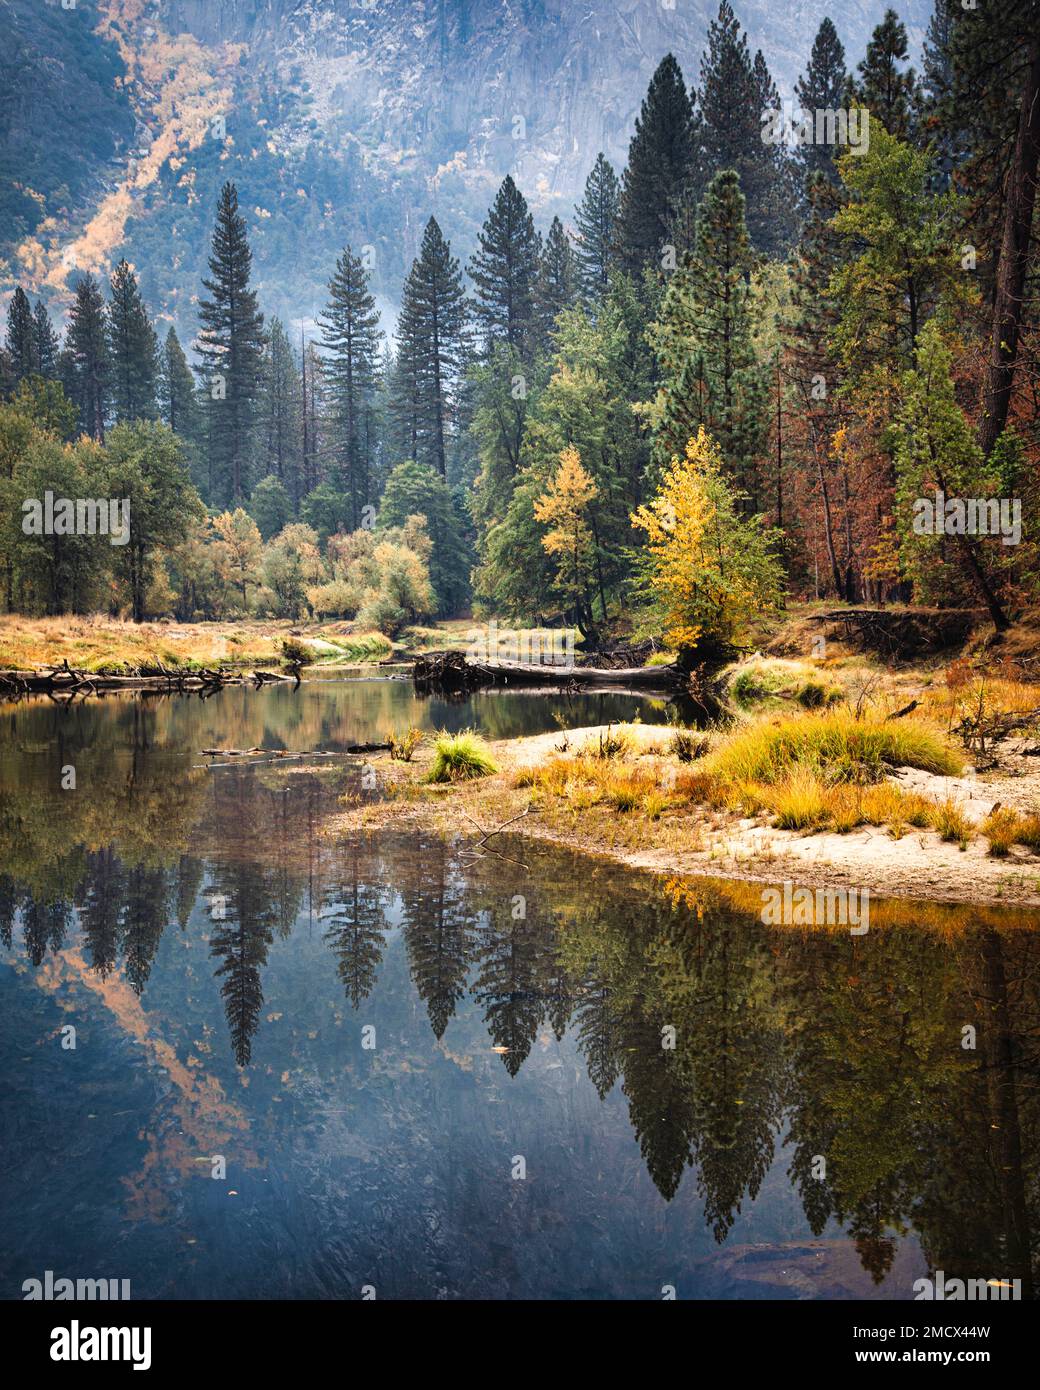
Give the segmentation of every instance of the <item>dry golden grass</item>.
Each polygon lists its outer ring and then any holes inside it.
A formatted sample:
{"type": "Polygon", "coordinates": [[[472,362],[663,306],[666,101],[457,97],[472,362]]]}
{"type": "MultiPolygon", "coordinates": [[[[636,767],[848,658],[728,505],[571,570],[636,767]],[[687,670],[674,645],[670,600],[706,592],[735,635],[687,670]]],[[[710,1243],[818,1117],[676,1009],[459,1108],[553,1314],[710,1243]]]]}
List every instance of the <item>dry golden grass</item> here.
{"type": "Polygon", "coordinates": [[[289,624],[231,623],[178,624],[161,622],[139,624],[101,616],[32,618],[6,614],[0,618],[0,669],[32,670],[48,664],[60,665],[64,659],[77,669],[99,672],[153,665],[160,662],[166,667],[213,666],[227,662],[274,662],[280,660],[280,644],[289,624]]]}

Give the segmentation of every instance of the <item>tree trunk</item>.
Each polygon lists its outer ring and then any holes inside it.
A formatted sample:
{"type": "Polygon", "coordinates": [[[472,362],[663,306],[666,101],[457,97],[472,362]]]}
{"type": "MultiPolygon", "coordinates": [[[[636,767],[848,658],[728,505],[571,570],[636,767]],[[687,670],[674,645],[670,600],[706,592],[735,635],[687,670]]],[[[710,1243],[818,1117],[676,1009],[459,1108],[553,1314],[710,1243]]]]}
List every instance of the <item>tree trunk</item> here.
{"type": "Polygon", "coordinates": [[[1031,43],[1020,108],[1018,132],[1007,180],[1001,248],[997,274],[990,355],[984,391],[983,413],[979,429],[979,443],[987,458],[1007,423],[1024,307],[1024,297],[1040,150],[1040,35],[1034,34],[1031,43]]]}

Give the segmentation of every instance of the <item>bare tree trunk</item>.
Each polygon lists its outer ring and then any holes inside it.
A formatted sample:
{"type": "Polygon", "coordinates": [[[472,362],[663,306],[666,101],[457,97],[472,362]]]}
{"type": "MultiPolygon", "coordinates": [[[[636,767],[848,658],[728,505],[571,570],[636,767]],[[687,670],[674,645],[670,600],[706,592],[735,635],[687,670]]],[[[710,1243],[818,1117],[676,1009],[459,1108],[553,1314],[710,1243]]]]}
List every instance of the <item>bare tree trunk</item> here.
{"type": "Polygon", "coordinates": [[[1018,132],[1007,180],[1001,248],[997,274],[990,355],[984,391],[983,413],[979,429],[979,443],[987,458],[1007,423],[1024,309],[1024,297],[1040,150],[1040,35],[1034,34],[1031,43],[1020,108],[1018,132]]]}

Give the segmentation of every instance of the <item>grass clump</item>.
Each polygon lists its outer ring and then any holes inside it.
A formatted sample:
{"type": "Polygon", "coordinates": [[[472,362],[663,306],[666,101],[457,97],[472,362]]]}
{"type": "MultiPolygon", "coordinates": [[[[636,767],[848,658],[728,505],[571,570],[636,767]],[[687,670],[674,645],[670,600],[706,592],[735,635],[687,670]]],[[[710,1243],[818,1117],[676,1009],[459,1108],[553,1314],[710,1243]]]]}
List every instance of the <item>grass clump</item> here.
{"type": "Polygon", "coordinates": [[[386,735],[386,741],[389,746],[390,755],[392,760],[410,763],[414,753],[423,740],[423,732],[417,728],[412,727],[400,739],[392,729],[386,735]]]}
{"type": "Polygon", "coordinates": [[[609,724],[606,729],[599,732],[596,741],[590,740],[581,751],[586,756],[605,760],[622,759],[632,751],[632,740],[622,729],[614,730],[609,724]]]}
{"type": "Polygon", "coordinates": [[[972,837],[974,828],[960,807],[949,798],[943,802],[935,805],[930,818],[932,828],[936,830],[943,841],[956,842],[965,847],[972,837]]]}
{"type": "Polygon", "coordinates": [[[786,780],[777,788],[772,800],[776,828],[790,830],[811,830],[824,827],[830,821],[830,812],[827,807],[823,787],[819,780],[809,768],[802,766],[795,766],[786,780]]]}
{"type": "Polygon", "coordinates": [[[1034,815],[1024,816],[1009,807],[992,811],[983,824],[981,829],[989,841],[989,854],[995,857],[1006,857],[1012,845],[1022,845],[1036,852],[1040,850],[1040,816],[1034,815]]]}
{"type": "Polygon", "coordinates": [[[735,703],[742,708],[746,708],[754,703],[778,694],[783,686],[783,680],[779,673],[761,665],[753,664],[745,667],[736,673],[730,687],[730,693],[735,703]]]}
{"type": "Polygon", "coordinates": [[[697,734],[689,730],[676,728],[673,732],[669,745],[669,752],[675,755],[680,763],[688,764],[704,756],[710,747],[708,738],[697,734]]]}
{"type": "Polygon", "coordinates": [[[810,767],[829,782],[855,781],[878,782],[889,767],[910,766],[940,775],[954,775],[962,770],[962,759],[933,727],[911,719],[887,721],[875,714],[857,719],[851,709],[841,708],[813,714],[758,721],[734,734],[706,760],[706,770],[724,782],[752,781],[775,785],[785,782],[795,767],[810,767]]]}
{"type": "Polygon", "coordinates": [[[431,783],[453,783],[494,774],[499,770],[484,741],[470,730],[456,734],[442,733],[436,735],[434,761],[427,779],[431,783]]]}
{"type": "Polygon", "coordinates": [[[1006,857],[1012,845],[1017,842],[1016,832],[1020,818],[1014,810],[1004,808],[991,812],[982,825],[982,831],[989,841],[989,854],[994,857],[1006,857]]]}
{"type": "Polygon", "coordinates": [[[808,679],[796,691],[795,698],[805,709],[819,709],[840,702],[843,697],[843,692],[837,687],[828,685],[813,679],[808,679]]]}

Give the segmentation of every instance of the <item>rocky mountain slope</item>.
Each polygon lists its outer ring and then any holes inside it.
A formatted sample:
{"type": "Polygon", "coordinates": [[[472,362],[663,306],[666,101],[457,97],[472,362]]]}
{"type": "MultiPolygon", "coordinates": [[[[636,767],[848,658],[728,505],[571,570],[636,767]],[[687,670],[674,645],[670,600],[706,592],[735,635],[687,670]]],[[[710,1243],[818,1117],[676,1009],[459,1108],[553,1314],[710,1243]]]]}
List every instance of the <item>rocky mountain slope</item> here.
{"type": "MultiPolygon", "coordinates": [[[[495,189],[507,171],[513,173],[543,226],[555,211],[567,219],[600,148],[621,168],[635,116],[653,69],[672,50],[692,81],[718,0],[71,0],[0,0],[0,273],[4,290],[17,278],[60,300],[76,267],[104,268],[122,249],[138,267],[151,306],[191,331],[215,197],[224,178],[234,178],[247,211],[265,308],[294,320],[317,312],[335,254],[344,242],[371,246],[376,286],[388,302],[394,298],[431,211],[466,256],[495,189]]],[[[802,68],[828,0],[778,6],[769,0],[736,0],[737,16],[787,91],[802,68]]],[[[881,0],[851,0],[834,17],[853,64],[885,9],[881,0]]],[[[930,0],[901,0],[898,7],[917,46],[931,8],[930,0]]]]}

